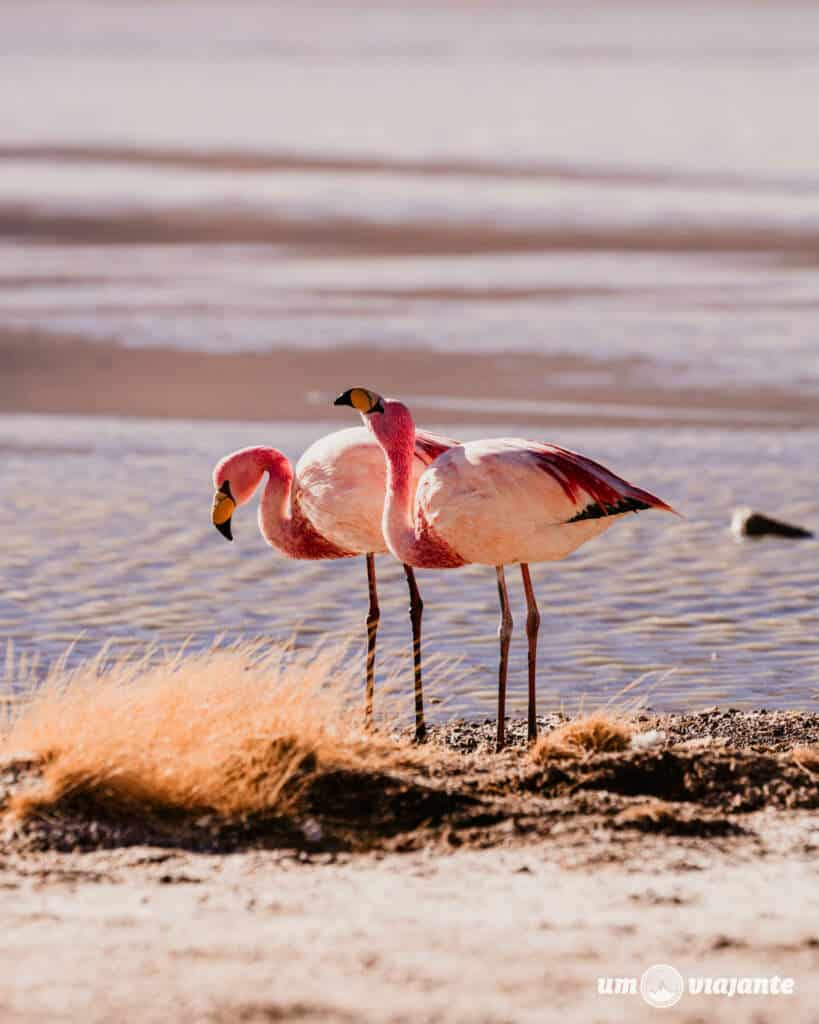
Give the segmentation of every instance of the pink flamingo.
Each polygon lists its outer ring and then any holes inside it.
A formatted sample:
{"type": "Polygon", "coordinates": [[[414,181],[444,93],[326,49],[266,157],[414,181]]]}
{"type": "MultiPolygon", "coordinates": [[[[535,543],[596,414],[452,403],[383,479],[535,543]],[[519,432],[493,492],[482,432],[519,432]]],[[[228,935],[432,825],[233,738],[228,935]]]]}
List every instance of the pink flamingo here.
{"type": "Polygon", "coordinates": [[[384,451],[387,465],[386,498],[382,523],[384,537],[393,555],[407,565],[428,568],[456,568],[470,563],[495,565],[501,609],[497,736],[497,750],[504,746],[506,684],[512,621],[503,566],[519,562],[527,604],[528,674],[528,739],[536,738],[536,655],[540,616],[530,578],[529,563],[561,559],[604,531],[622,514],[652,508],[675,512],[666,502],[634,486],[584,456],[550,444],[505,438],[487,439],[449,447],[426,468],[416,484],[411,474],[415,428],[411,413],[401,402],[386,400],[366,388],[352,388],[334,401],[357,409],[384,451]]]}
{"type": "MultiPolygon", "coordinates": [[[[360,427],[330,433],[313,444],[301,457],[294,472],[286,456],[271,447],[249,447],[222,458],[213,471],[213,481],[216,488],[212,509],[212,523],[226,539],[233,540],[231,525],[234,509],[250,501],[266,472],[268,478],[259,507],[259,528],[266,542],[288,558],[313,560],[346,558],[365,554],[369,593],[369,608],[366,620],[367,640],[365,719],[369,725],[372,715],[376,637],[380,614],[376,584],[374,555],[388,551],[381,530],[386,474],[382,452],[368,430],[360,427]]],[[[416,740],[425,738],[421,664],[421,620],[423,605],[411,565],[403,564],[410,594],[415,690],[416,740]]],[[[405,468],[412,488],[426,466],[455,442],[418,431],[405,468]]]]}

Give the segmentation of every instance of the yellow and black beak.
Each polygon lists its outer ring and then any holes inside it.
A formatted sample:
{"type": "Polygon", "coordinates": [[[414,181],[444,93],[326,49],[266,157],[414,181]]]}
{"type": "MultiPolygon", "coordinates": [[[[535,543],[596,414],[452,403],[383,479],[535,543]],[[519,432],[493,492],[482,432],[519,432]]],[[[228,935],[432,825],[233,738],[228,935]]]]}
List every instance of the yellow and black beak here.
{"type": "Polygon", "coordinates": [[[212,523],[227,540],[232,541],[231,520],[236,503],[231,492],[229,481],[224,481],[214,495],[212,510],[212,523]]]}
{"type": "Polygon", "coordinates": [[[385,412],[382,397],[371,390],[363,388],[350,388],[334,400],[334,406],[350,406],[365,415],[369,415],[376,412],[385,412]]]}

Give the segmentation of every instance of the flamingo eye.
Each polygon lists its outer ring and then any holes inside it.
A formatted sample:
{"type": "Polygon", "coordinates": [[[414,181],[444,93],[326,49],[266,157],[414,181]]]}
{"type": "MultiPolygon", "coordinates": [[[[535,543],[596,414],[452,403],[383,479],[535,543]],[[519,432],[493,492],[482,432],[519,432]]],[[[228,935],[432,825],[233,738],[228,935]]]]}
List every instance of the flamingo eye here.
{"type": "Polygon", "coordinates": [[[219,489],[221,492],[232,500],[234,500],[231,490],[229,480],[224,480],[219,487],[219,489]]]}

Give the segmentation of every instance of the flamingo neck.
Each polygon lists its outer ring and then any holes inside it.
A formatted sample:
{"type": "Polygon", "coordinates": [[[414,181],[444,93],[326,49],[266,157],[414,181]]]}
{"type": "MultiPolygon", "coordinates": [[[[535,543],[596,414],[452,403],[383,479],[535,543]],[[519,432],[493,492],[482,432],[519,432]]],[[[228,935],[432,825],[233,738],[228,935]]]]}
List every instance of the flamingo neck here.
{"type": "Polygon", "coordinates": [[[290,554],[297,539],[294,535],[294,526],[291,505],[293,478],[292,466],[284,456],[275,457],[272,450],[268,453],[263,450],[259,453],[260,477],[267,473],[268,479],[263,491],[259,508],[258,517],[260,530],[267,543],[285,554],[290,554]]]}
{"type": "Polygon", "coordinates": [[[422,507],[413,515],[414,483],[413,474],[415,443],[415,428],[408,416],[404,422],[385,429],[381,422],[373,425],[373,431],[385,454],[387,465],[386,490],[382,529],[387,544],[394,556],[406,564],[418,567],[439,568],[453,568],[465,564],[461,557],[430,529],[422,507]]]}
{"type": "Polygon", "coordinates": [[[412,512],[412,498],[413,438],[395,444],[381,445],[385,452],[387,463],[386,491],[382,525],[384,537],[392,553],[404,563],[413,564],[416,542],[415,525],[412,512]]]}
{"type": "Polygon", "coordinates": [[[298,485],[294,486],[294,473],[288,460],[278,452],[262,449],[260,456],[260,476],[267,471],[269,479],[263,491],[258,514],[260,530],[266,542],[287,557],[294,559],[330,559],[350,557],[358,553],[340,547],[325,537],[316,529],[300,507],[298,497],[298,485]]]}

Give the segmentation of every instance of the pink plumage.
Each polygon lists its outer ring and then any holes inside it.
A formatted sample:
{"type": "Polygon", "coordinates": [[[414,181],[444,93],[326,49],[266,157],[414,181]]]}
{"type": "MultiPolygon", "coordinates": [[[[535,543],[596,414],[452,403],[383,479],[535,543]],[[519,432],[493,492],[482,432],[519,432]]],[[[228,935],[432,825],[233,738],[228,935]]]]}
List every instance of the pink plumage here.
{"type": "Polygon", "coordinates": [[[492,438],[449,447],[425,470],[416,484],[409,477],[412,449],[411,418],[402,405],[387,402],[384,411],[367,419],[374,434],[383,444],[388,463],[387,494],[383,530],[390,550],[408,564],[431,568],[454,568],[467,563],[502,565],[559,560],[612,526],[620,514],[651,508],[670,509],[664,501],[626,481],[586,457],[555,446],[513,438],[492,438]],[[417,487],[414,503],[409,492],[417,487]]]}
{"type": "Polygon", "coordinates": [[[369,390],[357,387],[335,401],[358,409],[384,452],[387,465],[386,497],[382,527],[389,550],[406,564],[429,568],[456,568],[472,562],[496,567],[501,608],[497,746],[503,747],[506,679],[512,623],[503,566],[520,563],[527,604],[527,634],[529,645],[529,739],[536,737],[535,694],[537,637],[540,619],[529,573],[529,563],[560,560],[613,525],[624,514],[653,508],[673,512],[670,505],[651,493],[633,485],[587,457],[555,445],[514,438],[494,438],[449,446],[435,457],[416,482],[412,475],[416,438],[412,415],[400,402],[385,400],[369,390]]]}
{"type": "Polygon", "coordinates": [[[458,445],[458,441],[428,432],[416,430],[415,437],[415,449],[417,457],[426,459],[428,463],[433,461],[449,449],[458,445]]]}
{"type": "Polygon", "coordinates": [[[552,444],[532,442],[522,442],[537,463],[545,472],[551,474],[561,486],[569,500],[575,503],[577,513],[572,519],[577,522],[579,517],[594,518],[631,511],[635,512],[651,508],[674,512],[669,505],[652,494],[629,483],[590,458],[552,444]],[[583,494],[591,499],[591,505],[582,503],[583,494]]]}
{"type": "MultiPolygon", "coordinates": [[[[317,560],[353,557],[367,553],[385,553],[388,549],[380,529],[385,492],[386,470],[381,450],[370,432],[359,427],[334,432],[318,440],[305,451],[294,468],[286,457],[274,448],[255,446],[239,450],[221,459],[213,471],[213,481],[217,490],[228,481],[237,506],[246,504],[267,476],[259,509],[259,528],[266,541],[283,555],[292,559],[317,560]]],[[[415,484],[425,467],[456,442],[419,430],[412,460],[412,479],[415,484]]]]}

